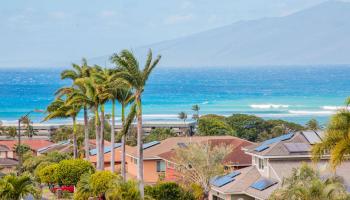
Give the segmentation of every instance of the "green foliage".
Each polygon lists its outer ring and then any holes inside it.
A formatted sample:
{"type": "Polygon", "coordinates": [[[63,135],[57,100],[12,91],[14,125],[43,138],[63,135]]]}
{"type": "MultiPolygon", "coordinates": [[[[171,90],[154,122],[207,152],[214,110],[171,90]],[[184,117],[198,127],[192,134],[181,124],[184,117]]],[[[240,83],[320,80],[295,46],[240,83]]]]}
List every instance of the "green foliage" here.
{"type": "Polygon", "coordinates": [[[234,135],[234,131],[228,126],[224,120],[224,117],[220,117],[215,115],[207,115],[199,118],[198,125],[199,134],[202,135],[234,135]]]}
{"type": "Polygon", "coordinates": [[[40,192],[35,186],[33,180],[28,174],[24,174],[20,176],[16,176],[15,174],[9,174],[11,175],[7,175],[1,179],[0,180],[0,199],[3,200],[18,200],[23,199],[28,195],[30,194],[36,197],[40,194],[40,192]]]}
{"type": "Polygon", "coordinates": [[[205,115],[200,117],[198,125],[199,135],[231,135],[246,139],[254,142],[259,141],[263,141],[286,133],[290,131],[299,131],[304,129],[304,127],[298,124],[281,120],[265,120],[259,117],[253,115],[239,114],[234,114],[228,117],[210,114],[211,115],[205,115]]]}
{"type": "Polygon", "coordinates": [[[120,181],[113,185],[113,186],[106,194],[106,199],[109,200],[142,200],[141,195],[139,191],[137,182],[130,180],[125,182],[120,181]]]}
{"type": "Polygon", "coordinates": [[[346,109],[339,111],[331,117],[330,121],[327,127],[325,135],[321,143],[318,143],[313,146],[312,151],[313,156],[313,160],[316,161],[320,160],[325,154],[330,156],[330,163],[333,169],[338,166],[343,162],[349,159],[350,149],[350,139],[349,135],[350,121],[350,110],[346,109]]]}
{"type": "Polygon", "coordinates": [[[112,186],[115,182],[117,180],[118,176],[110,171],[98,171],[91,175],[90,180],[91,190],[93,195],[98,196],[105,194],[112,186]]]}
{"type": "Polygon", "coordinates": [[[46,164],[45,163],[41,163],[38,167],[35,174],[39,179],[41,183],[52,184],[57,183],[58,181],[57,171],[58,171],[59,164],[50,164],[43,167],[41,167],[42,164],[46,164]]]}
{"type": "Polygon", "coordinates": [[[316,119],[310,119],[306,124],[306,128],[310,130],[314,130],[315,131],[321,129],[321,125],[319,123],[316,119]]]}
{"type": "Polygon", "coordinates": [[[292,175],[289,177],[285,178],[280,189],[278,189],[270,196],[269,200],[287,200],[306,199],[329,200],[346,200],[350,199],[350,195],[348,194],[344,185],[342,181],[339,177],[332,177],[325,179],[320,177],[319,173],[304,163],[299,169],[294,169],[292,175]]]}
{"type": "Polygon", "coordinates": [[[61,161],[62,160],[70,159],[71,157],[69,154],[56,152],[51,152],[46,155],[34,156],[30,153],[24,155],[23,170],[28,172],[33,173],[38,166],[42,163],[57,163],[61,161]]]}
{"type": "Polygon", "coordinates": [[[149,142],[158,140],[156,141],[158,141],[166,139],[170,137],[175,137],[176,135],[176,133],[170,129],[166,128],[156,128],[150,132],[150,134],[145,137],[144,142],[149,142]]]}
{"type": "Polygon", "coordinates": [[[69,160],[62,160],[58,165],[57,172],[57,176],[59,183],[59,184],[68,185],[76,185],[80,179],[81,175],[82,175],[86,173],[92,173],[94,172],[94,168],[89,161],[84,160],[80,159],[71,159],[69,160]]]}
{"type": "Polygon", "coordinates": [[[85,200],[92,196],[92,189],[90,183],[90,179],[91,175],[87,173],[82,175],[77,185],[76,190],[74,194],[74,200],[85,200]]]}
{"type": "Polygon", "coordinates": [[[152,186],[146,186],[145,191],[145,195],[149,196],[156,200],[194,200],[195,198],[190,192],[185,190],[181,186],[176,183],[172,182],[162,182],[152,186]]]}
{"type": "Polygon", "coordinates": [[[17,154],[22,155],[31,150],[29,146],[25,144],[20,144],[22,145],[16,145],[14,146],[14,150],[17,154]]]}

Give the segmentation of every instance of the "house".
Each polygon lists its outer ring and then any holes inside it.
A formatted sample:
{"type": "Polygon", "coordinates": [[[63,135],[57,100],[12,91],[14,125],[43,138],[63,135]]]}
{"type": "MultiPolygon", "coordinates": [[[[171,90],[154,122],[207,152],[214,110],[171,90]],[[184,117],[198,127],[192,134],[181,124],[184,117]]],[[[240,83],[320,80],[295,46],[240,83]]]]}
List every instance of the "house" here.
{"type": "MultiPolygon", "coordinates": [[[[33,155],[37,155],[41,154],[37,151],[40,150],[42,148],[46,147],[53,144],[53,143],[47,140],[40,140],[29,139],[25,140],[23,140],[22,139],[21,144],[24,145],[30,146],[29,147],[33,153],[33,155]]],[[[15,147],[18,143],[18,140],[1,140],[0,143],[1,146],[6,146],[9,150],[7,153],[7,158],[17,159],[17,156],[15,151],[15,147]]]]}
{"type": "MultiPolygon", "coordinates": [[[[104,150],[104,162],[105,170],[107,170],[110,168],[111,162],[111,150],[112,148],[109,142],[108,141],[108,146],[105,145],[104,150]]],[[[115,143],[114,147],[115,151],[115,160],[116,168],[118,169],[121,162],[121,153],[122,152],[118,151],[121,146],[121,143],[115,143]]],[[[90,150],[90,162],[92,162],[96,167],[97,161],[97,149],[95,148],[90,150]]]]}
{"type": "Polygon", "coordinates": [[[4,145],[0,145],[0,163],[1,171],[6,173],[7,172],[13,171],[16,166],[18,165],[18,161],[14,159],[9,157],[10,154],[11,156],[12,151],[8,147],[4,145]]]}
{"type": "MultiPolygon", "coordinates": [[[[161,179],[172,180],[176,180],[177,176],[176,175],[176,171],[174,165],[176,165],[176,160],[173,160],[174,151],[176,148],[180,148],[192,143],[197,143],[208,142],[217,144],[221,144],[223,143],[231,145],[233,148],[233,152],[227,156],[226,161],[234,167],[243,167],[251,165],[251,156],[243,154],[241,147],[251,145],[254,143],[236,137],[230,136],[194,136],[192,137],[174,137],[168,138],[162,141],[154,141],[143,145],[144,161],[144,182],[150,184],[155,183],[161,179]]],[[[137,177],[137,164],[138,160],[137,151],[137,147],[126,146],[126,152],[127,172],[130,177],[137,177]]]]}
{"type": "MultiPolygon", "coordinates": [[[[306,131],[304,132],[290,133],[265,141],[261,143],[248,146],[243,148],[246,154],[251,156],[252,160],[252,166],[234,171],[224,176],[214,177],[211,183],[211,189],[209,199],[214,200],[231,200],[235,199],[246,200],[252,200],[257,199],[261,200],[269,198],[273,191],[280,187],[284,178],[290,176],[294,168],[298,168],[304,163],[310,163],[311,166],[320,170],[321,174],[328,175],[332,173],[329,168],[327,159],[323,159],[318,163],[314,165],[311,161],[311,146],[322,140],[323,136],[323,132],[306,131]]],[[[350,186],[350,162],[345,162],[336,169],[335,173],[343,177],[346,185],[350,186]]]]}

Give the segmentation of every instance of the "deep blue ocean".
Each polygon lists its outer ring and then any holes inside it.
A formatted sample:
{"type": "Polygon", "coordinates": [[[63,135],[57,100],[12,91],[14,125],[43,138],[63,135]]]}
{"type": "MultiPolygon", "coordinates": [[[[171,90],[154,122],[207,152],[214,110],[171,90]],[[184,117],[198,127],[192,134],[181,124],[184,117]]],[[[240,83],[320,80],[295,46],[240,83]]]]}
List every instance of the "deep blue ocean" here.
{"type": "MultiPolygon", "coordinates": [[[[303,124],[311,118],[316,118],[325,124],[329,118],[339,107],[343,106],[345,98],[350,95],[350,66],[332,66],[294,67],[265,67],[231,68],[159,68],[155,70],[148,82],[143,98],[144,120],[149,121],[156,121],[177,120],[177,114],[182,111],[186,111],[191,119],[191,106],[196,103],[201,107],[200,114],[214,113],[224,115],[229,115],[236,113],[254,114],[265,118],[284,119],[303,124]]],[[[34,109],[44,109],[54,98],[53,94],[59,87],[72,84],[70,82],[60,80],[60,73],[63,69],[0,69],[0,119],[4,122],[13,122],[23,114],[34,109]]],[[[36,122],[40,122],[44,114],[34,113],[31,118],[36,122]]],[[[64,121],[57,120],[53,123],[64,121]]],[[[107,111],[111,106],[107,105],[107,111]]]]}

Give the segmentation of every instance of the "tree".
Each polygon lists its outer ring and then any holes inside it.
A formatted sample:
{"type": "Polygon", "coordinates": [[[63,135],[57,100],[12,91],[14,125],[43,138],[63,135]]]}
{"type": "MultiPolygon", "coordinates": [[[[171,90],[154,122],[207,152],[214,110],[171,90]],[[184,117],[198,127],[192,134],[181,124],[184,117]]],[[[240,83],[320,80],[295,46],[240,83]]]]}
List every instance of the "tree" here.
{"type": "Polygon", "coordinates": [[[181,121],[182,119],[184,123],[186,122],[187,118],[187,113],[183,112],[180,112],[178,115],[178,117],[181,121]]]}
{"type": "Polygon", "coordinates": [[[154,141],[157,141],[164,140],[170,137],[175,137],[176,135],[176,134],[172,129],[166,128],[157,128],[152,130],[151,130],[150,134],[145,137],[144,142],[146,143],[154,141]]]}
{"type": "Polygon", "coordinates": [[[197,121],[198,124],[199,117],[200,119],[199,112],[200,108],[199,105],[196,104],[192,106],[192,110],[195,112],[192,117],[193,119],[197,121]]]}
{"type": "Polygon", "coordinates": [[[284,179],[281,188],[276,190],[269,198],[271,200],[289,200],[304,199],[331,200],[346,200],[350,199],[350,195],[348,194],[344,185],[342,181],[339,177],[333,177],[322,179],[319,175],[318,171],[316,171],[304,163],[299,169],[293,169],[293,174],[289,177],[284,179]]]}
{"type": "Polygon", "coordinates": [[[157,57],[154,61],[152,57],[152,52],[150,49],[149,51],[144,68],[140,69],[139,63],[131,51],[127,50],[122,50],[119,54],[115,54],[111,57],[111,61],[118,66],[115,76],[118,81],[122,83],[126,83],[128,86],[134,90],[134,97],[136,106],[137,114],[137,146],[138,151],[137,155],[139,160],[138,165],[138,169],[137,178],[139,182],[140,191],[142,199],[144,196],[143,170],[143,145],[142,138],[143,140],[142,117],[142,96],[148,79],[153,70],[161,59],[161,56],[157,56],[157,57]]]}
{"type": "Polygon", "coordinates": [[[23,199],[29,195],[37,196],[40,192],[34,185],[34,183],[32,179],[29,175],[25,174],[21,175],[22,176],[17,176],[14,174],[11,174],[7,175],[1,179],[0,180],[0,199],[9,200],[19,200],[23,199]]]}
{"type": "Polygon", "coordinates": [[[192,144],[185,148],[180,148],[176,149],[176,153],[175,158],[177,162],[177,168],[181,174],[181,178],[187,183],[196,183],[202,187],[206,198],[207,197],[210,189],[210,184],[209,182],[212,177],[220,175],[224,173],[224,159],[232,150],[231,146],[221,145],[212,145],[209,143],[202,143],[198,144],[192,144]]]}
{"type": "Polygon", "coordinates": [[[310,130],[314,130],[315,131],[321,129],[321,127],[319,123],[316,119],[310,119],[306,124],[306,128],[310,130]]]}
{"type": "Polygon", "coordinates": [[[326,129],[325,135],[323,139],[320,143],[315,144],[312,149],[313,160],[317,162],[325,155],[330,155],[330,164],[334,169],[344,161],[349,159],[348,155],[350,154],[350,138],[349,134],[350,124],[350,112],[347,108],[339,111],[331,117],[330,121],[326,129]]]}
{"type": "Polygon", "coordinates": [[[91,67],[88,66],[87,61],[87,60],[83,58],[82,61],[82,65],[80,66],[76,64],[72,64],[73,68],[73,70],[64,70],[61,74],[61,79],[70,79],[72,80],[74,85],[77,86],[78,90],[75,90],[76,94],[72,94],[71,97],[73,98],[76,96],[84,96],[84,98],[80,98],[80,100],[85,100],[81,102],[83,102],[84,118],[84,141],[85,157],[88,161],[89,159],[89,139],[88,134],[89,136],[88,120],[89,122],[88,115],[88,109],[89,109],[91,105],[89,100],[88,99],[86,88],[82,85],[76,84],[75,81],[76,80],[80,78],[85,78],[90,77],[91,72],[91,67]]]}
{"type": "Polygon", "coordinates": [[[47,108],[47,115],[44,119],[43,121],[47,121],[51,119],[58,118],[72,118],[73,124],[73,130],[72,134],[73,140],[73,157],[76,158],[78,157],[78,150],[77,137],[76,133],[77,131],[77,127],[76,118],[82,107],[82,105],[80,104],[67,104],[67,102],[60,98],[63,93],[62,91],[67,90],[76,90],[73,88],[62,88],[58,90],[56,94],[58,94],[59,98],[55,99],[47,108]]]}
{"type": "Polygon", "coordinates": [[[71,159],[69,160],[63,160],[58,164],[57,171],[57,176],[58,182],[59,184],[68,185],[76,185],[79,181],[81,176],[86,173],[90,173],[90,174],[94,172],[94,169],[90,162],[85,160],[79,159],[71,159]]]}
{"type": "Polygon", "coordinates": [[[235,133],[232,129],[225,121],[225,117],[221,116],[213,115],[203,115],[205,116],[201,116],[198,121],[198,127],[199,135],[235,135],[235,133]]]}

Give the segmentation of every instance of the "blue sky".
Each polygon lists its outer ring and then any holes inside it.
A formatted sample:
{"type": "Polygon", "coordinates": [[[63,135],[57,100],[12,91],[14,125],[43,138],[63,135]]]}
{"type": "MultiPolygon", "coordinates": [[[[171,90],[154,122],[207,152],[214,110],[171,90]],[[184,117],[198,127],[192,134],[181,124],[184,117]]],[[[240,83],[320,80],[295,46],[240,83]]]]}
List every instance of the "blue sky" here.
{"type": "Polygon", "coordinates": [[[208,0],[29,0],[0,1],[0,67],[55,67],[78,61],[82,57],[92,58],[105,56],[124,48],[132,48],[165,40],[171,39],[222,26],[242,20],[248,20],[268,17],[283,16],[316,5],[326,0],[222,0],[218,1],[208,0]]]}

